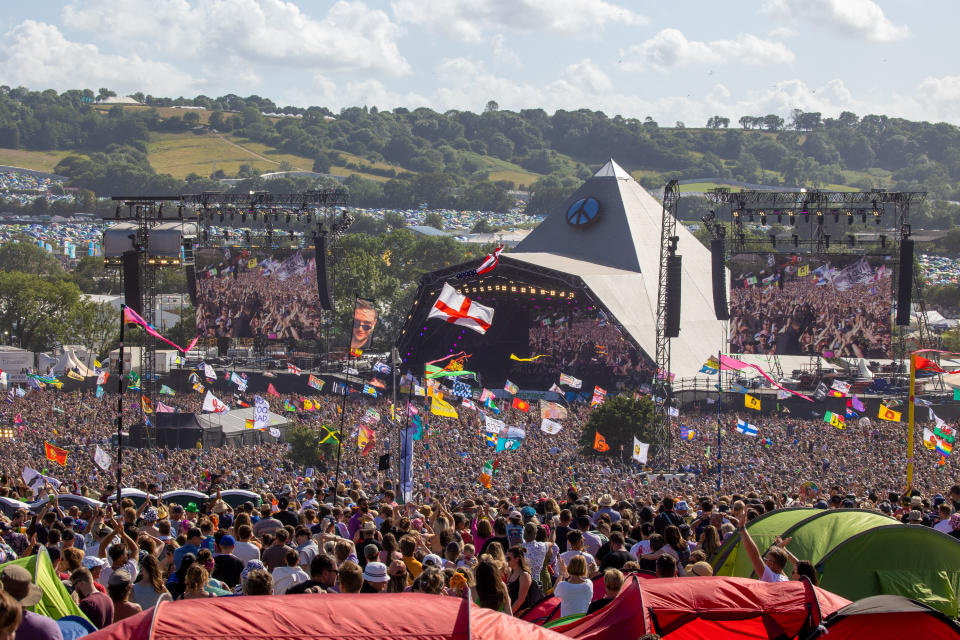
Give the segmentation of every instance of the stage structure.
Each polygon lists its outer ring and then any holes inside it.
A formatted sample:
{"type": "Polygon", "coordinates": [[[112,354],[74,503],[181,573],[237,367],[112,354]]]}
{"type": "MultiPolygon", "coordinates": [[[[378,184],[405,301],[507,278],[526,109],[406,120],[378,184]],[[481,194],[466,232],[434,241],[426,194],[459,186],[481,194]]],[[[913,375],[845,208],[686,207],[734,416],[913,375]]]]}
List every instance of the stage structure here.
{"type": "MultiPolygon", "coordinates": [[[[473,261],[423,275],[397,346],[405,367],[419,375],[424,363],[465,350],[469,355],[462,368],[479,373],[473,388],[501,389],[508,378],[523,390],[546,390],[559,381],[560,372],[582,380],[581,388],[563,387],[569,398],[589,401],[596,386],[608,392],[653,384],[657,368],[662,228],[674,217],[671,208],[660,203],[611,159],[509,253],[502,253],[497,267],[481,276],[463,275],[478,265],[473,261]],[[485,335],[435,319],[426,319],[445,282],[476,302],[494,307],[494,321],[485,335]],[[537,358],[527,362],[510,358],[537,358]]],[[[669,377],[694,376],[711,350],[703,346],[721,340],[723,325],[713,314],[710,278],[711,254],[684,225],[675,225],[669,237],[683,255],[681,282],[683,317],[679,337],[671,339],[669,377]]]]}
{"type": "MultiPolygon", "coordinates": [[[[120,269],[124,281],[122,287],[128,298],[132,295],[136,300],[125,300],[149,323],[155,325],[157,304],[156,277],[157,269],[182,269],[186,271],[191,302],[196,305],[196,254],[210,245],[227,250],[237,247],[261,249],[267,252],[275,250],[313,249],[317,246],[328,246],[327,237],[338,238],[354,221],[345,210],[335,210],[346,205],[347,193],[343,188],[291,194],[274,194],[266,192],[239,194],[213,192],[168,196],[113,196],[117,205],[113,214],[104,215],[104,266],[120,269]],[[132,268],[131,256],[137,260],[136,268],[132,268]]],[[[157,402],[156,341],[142,332],[140,342],[143,348],[140,376],[142,393],[155,407],[157,402]]],[[[316,269],[326,277],[327,254],[320,254],[316,269]]],[[[316,290],[316,281],[310,285],[316,290]]]]}
{"type": "Polygon", "coordinates": [[[779,375],[781,356],[808,355],[819,379],[821,358],[850,357],[903,360],[906,350],[903,329],[894,340],[892,314],[902,302],[909,314],[910,297],[918,308],[919,342],[925,346],[931,345],[919,275],[913,267],[909,208],[926,197],[924,192],[891,192],[876,190],[866,192],[798,191],[739,191],[718,188],[707,194],[717,208],[704,220],[715,238],[726,236],[725,264],[730,268],[731,333],[722,348],[726,352],[764,354],[773,358],[779,375]],[[818,341],[830,328],[817,326],[802,307],[806,299],[816,297],[826,304],[831,292],[838,303],[856,307],[857,319],[846,322],[845,337],[818,341]],[[790,312],[779,319],[773,312],[779,298],[790,312]],[[908,264],[900,265],[905,241],[909,246],[908,264]],[[790,342],[790,333],[797,333],[798,340],[790,342]]]}
{"type": "Polygon", "coordinates": [[[656,434],[655,441],[666,443],[662,463],[669,467],[671,456],[671,441],[670,434],[672,398],[671,339],[668,318],[675,293],[670,288],[679,285],[674,283],[670,272],[676,270],[679,258],[676,253],[679,239],[676,234],[677,224],[676,215],[680,196],[678,181],[670,180],[664,190],[662,205],[656,327],[656,373],[653,386],[655,398],[663,399],[654,403],[655,415],[659,418],[655,423],[656,434]]]}

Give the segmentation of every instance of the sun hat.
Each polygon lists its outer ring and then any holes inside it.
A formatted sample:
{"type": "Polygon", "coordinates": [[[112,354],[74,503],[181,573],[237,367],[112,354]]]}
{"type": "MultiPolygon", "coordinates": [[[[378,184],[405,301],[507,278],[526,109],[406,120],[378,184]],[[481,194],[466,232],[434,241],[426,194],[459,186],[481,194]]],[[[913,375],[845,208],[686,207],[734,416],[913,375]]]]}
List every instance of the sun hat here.
{"type": "Polygon", "coordinates": [[[88,555],[83,558],[82,562],[82,566],[90,570],[97,568],[101,568],[106,565],[106,560],[95,556],[88,555]]]}
{"type": "Polygon", "coordinates": [[[713,571],[712,566],[708,563],[704,561],[699,561],[685,568],[690,572],[698,576],[713,576],[713,571]]]}
{"type": "Polygon", "coordinates": [[[430,553],[432,554],[428,554],[423,558],[422,563],[425,566],[432,566],[438,568],[442,568],[443,563],[441,559],[438,555],[430,553]]]}
{"type": "Polygon", "coordinates": [[[143,518],[145,522],[152,523],[157,521],[158,517],[158,513],[156,507],[148,507],[143,513],[143,518]]]}
{"type": "Polygon", "coordinates": [[[32,577],[29,571],[18,565],[11,564],[5,567],[0,575],[0,580],[5,590],[24,607],[35,606],[43,597],[43,592],[41,588],[33,583],[32,577]]]}
{"type": "Polygon", "coordinates": [[[367,520],[360,527],[361,531],[372,531],[370,532],[376,531],[376,526],[373,521],[367,520]]]}
{"type": "Polygon", "coordinates": [[[376,583],[381,583],[388,582],[389,578],[386,565],[380,562],[368,562],[363,572],[363,577],[365,581],[376,583]]]}
{"type": "Polygon", "coordinates": [[[915,509],[910,511],[908,519],[911,522],[918,522],[922,521],[923,517],[921,511],[915,509]]]}

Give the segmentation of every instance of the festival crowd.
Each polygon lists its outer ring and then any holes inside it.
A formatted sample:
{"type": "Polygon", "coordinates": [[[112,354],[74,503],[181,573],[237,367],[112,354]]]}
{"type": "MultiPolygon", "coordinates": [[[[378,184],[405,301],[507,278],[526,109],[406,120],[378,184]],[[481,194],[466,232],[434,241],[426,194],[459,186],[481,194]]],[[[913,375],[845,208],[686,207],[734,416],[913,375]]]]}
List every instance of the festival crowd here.
{"type": "MultiPolygon", "coordinates": [[[[768,511],[788,506],[869,509],[917,526],[931,526],[960,539],[960,492],[955,461],[936,466],[936,456],[918,447],[913,491],[903,494],[904,425],[897,423],[852,424],[841,430],[814,418],[725,414],[718,443],[716,414],[684,412],[679,419],[689,438],[672,442],[673,473],[657,474],[630,461],[630,452],[584,453],[579,445],[591,408],[582,403],[568,406],[558,434],[543,432],[536,402],[528,412],[503,406],[498,418],[525,431],[520,447],[498,453],[488,445],[482,412],[456,403],[459,419],[441,418],[419,409],[426,422],[423,439],[415,443],[413,500],[398,502],[396,467],[380,470],[379,458],[388,452],[397,460],[397,437],[384,422],[374,428],[376,443],[364,456],[353,433],[371,407],[388,417],[388,401],[364,396],[311,396],[318,408],[305,411],[298,395],[265,395],[275,413],[294,403],[293,419],[325,433],[343,423],[340,483],[335,483],[335,460],[308,471],[290,461],[286,444],[188,450],[126,449],[121,469],[123,485],[157,493],[173,489],[198,489],[211,497],[185,506],[156,500],[115,503],[115,471],[98,469],[91,450],[98,444],[106,449],[115,429],[116,398],[51,390],[10,397],[0,404],[0,420],[15,431],[0,465],[0,496],[44,504],[33,512],[21,509],[0,518],[0,562],[45,550],[84,614],[99,628],[153,606],[159,598],[186,599],[244,595],[420,592],[449,597],[472,597],[478,605],[520,617],[551,593],[561,599],[561,615],[597,610],[615,598],[629,571],[648,571],[662,577],[712,574],[710,562],[726,537],[740,536],[761,580],[776,581],[817,576],[809,561],[791,557],[781,541],[761,556],[742,525],[768,511]],[[99,508],[59,507],[59,494],[78,493],[108,503],[99,508]],[[262,498],[232,507],[218,493],[230,488],[249,488],[262,498]],[[44,441],[69,450],[67,465],[59,466],[44,457],[44,441]],[[738,417],[758,423],[758,437],[743,436],[732,429],[738,417]],[[23,467],[35,468],[53,480],[26,486],[23,467]],[[480,469],[488,459],[497,463],[488,488],[480,483],[480,469]],[[607,597],[591,603],[594,578],[603,580],[607,597]],[[722,446],[723,484],[717,488],[716,454],[722,446]]],[[[61,638],[53,621],[26,611],[41,589],[10,564],[0,574],[0,634],[16,628],[18,638],[61,638]]],[[[200,412],[201,394],[181,394],[164,399],[182,411],[200,412]]],[[[126,402],[129,422],[139,417],[137,402],[126,402]]]]}

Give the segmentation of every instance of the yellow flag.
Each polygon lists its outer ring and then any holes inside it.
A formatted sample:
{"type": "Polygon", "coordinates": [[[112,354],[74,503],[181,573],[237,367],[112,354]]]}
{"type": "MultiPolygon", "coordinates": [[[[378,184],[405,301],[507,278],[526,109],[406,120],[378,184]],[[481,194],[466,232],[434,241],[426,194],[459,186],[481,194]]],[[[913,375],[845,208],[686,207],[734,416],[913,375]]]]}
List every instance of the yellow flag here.
{"type": "Polygon", "coordinates": [[[93,360],[93,361],[95,368],[99,369],[100,368],[103,366],[101,362],[96,359],[93,360]]]}
{"type": "Polygon", "coordinates": [[[250,258],[252,259],[248,260],[247,267],[248,269],[252,269],[256,267],[258,263],[256,258],[250,258]]]}
{"type": "Polygon", "coordinates": [[[67,373],[67,377],[75,380],[82,381],[84,380],[83,376],[76,372],[70,369],[67,373]]]}
{"type": "Polygon", "coordinates": [[[458,414],[455,408],[450,404],[446,402],[439,397],[435,395],[431,403],[431,413],[444,417],[458,418],[458,414]]]}
{"type": "Polygon", "coordinates": [[[878,418],[884,420],[894,422],[901,422],[901,413],[892,410],[885,406],[881,404],[879,410],[878,414],[878,418]]]}
{"type": "Polygon", "coordinates": [[[752,396],[746,393],[744,397],[745,401],[745,407],[759,411],[761,408],[761,404],[760,399],[752,396]]]}
{"type": "Polygon", "coordinates": [[[798,269],[797,273],[798,277],[804,277],[808,275],[809,275],[810,271],[809,265],[803,265],[798,268],[798,269]]]}
{"type": "Polygon", "coordinates": [[[254,429],[254,420],[252,419],[246,419],[245,422],[245,428],[250,429],[254,429]]]}
{"type": "Polygon", "coordinates": [[[831,414],[830,423],[833,427],[834,426],[839,429],[845,429],[845,422],[842,416],[835,414],[831,414]]]}

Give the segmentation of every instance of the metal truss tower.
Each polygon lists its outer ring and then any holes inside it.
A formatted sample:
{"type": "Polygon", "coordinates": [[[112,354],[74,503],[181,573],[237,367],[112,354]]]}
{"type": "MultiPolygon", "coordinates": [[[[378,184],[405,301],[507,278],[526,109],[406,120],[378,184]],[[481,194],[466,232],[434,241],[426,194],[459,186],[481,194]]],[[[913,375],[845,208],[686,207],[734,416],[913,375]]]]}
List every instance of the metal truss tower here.
{"type": "Polygon", "coordinates": [[[679,186],[677,180],[670,180],[664,188],[661,228],[660,257],[656,322],[656,373],[653,386],[655,400],[654,423],[654,440],[658,450],[658,458],[661,465],[669,467],[671,463],[671,422],[669,409],[672,405],[672,385],[670,379],[671,343],[666,334],[668,283],[668,258],[674,255],[677,247],[676,224],[677,207],[679,199],[679,186]]]}

